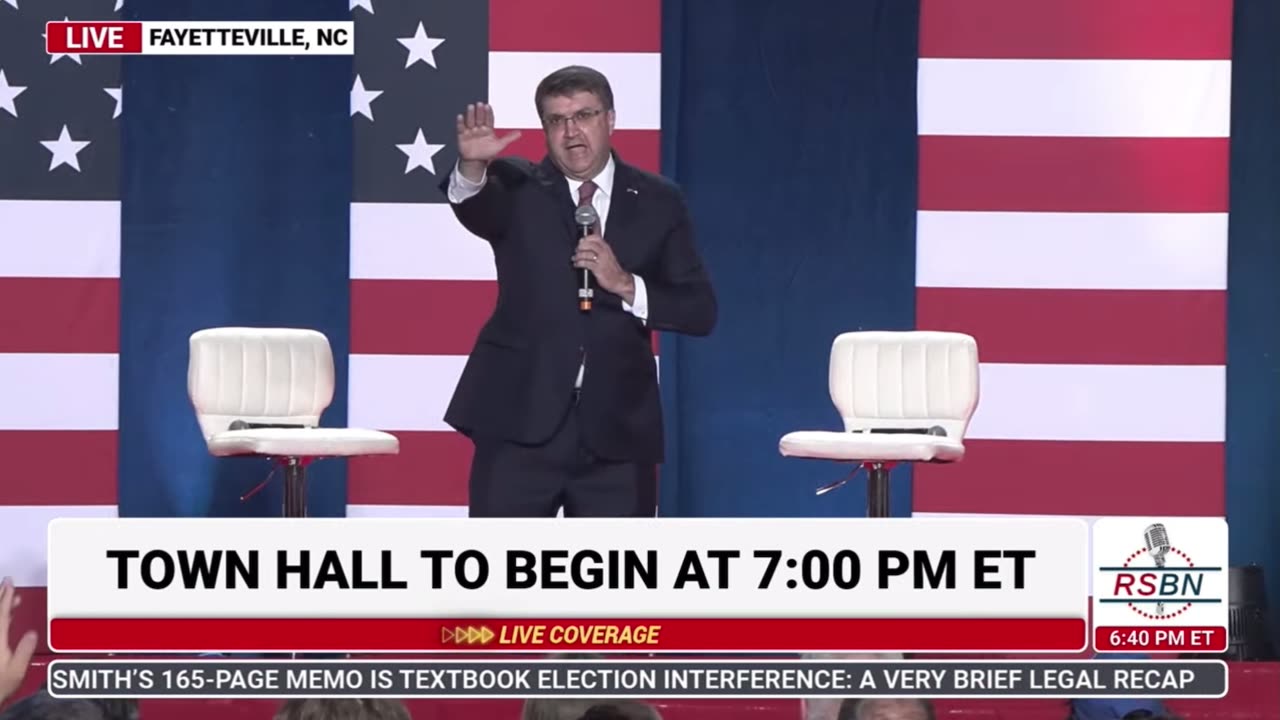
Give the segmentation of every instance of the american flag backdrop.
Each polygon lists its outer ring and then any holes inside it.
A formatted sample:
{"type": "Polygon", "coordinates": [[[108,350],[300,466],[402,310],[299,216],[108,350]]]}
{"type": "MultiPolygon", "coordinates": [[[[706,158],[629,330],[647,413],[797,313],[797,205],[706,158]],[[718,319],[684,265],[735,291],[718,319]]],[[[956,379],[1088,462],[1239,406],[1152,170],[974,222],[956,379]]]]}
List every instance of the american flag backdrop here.
{"type": "Polygon", "coordinates": [[[1232,0],[922,0],[918,80],[919,184],[917,242],[917,324],[922,327],[970,332],[979,343],[982,389],[963,464],[916,469],[913,503],[915,513],[1123,515],[1223,515],[1224,493],[1228,188],[1232,31],[1232,0]]]}
{"type": "MultiPolygon", "coordinates": [[[[57,516],[115,516],[117,509],[117,462],[120,236],[120,128],[122,105],[119,58],[45,54],[43,33],[46,20],[117,18],[118,0],[0,0],[0,459],[0,572],[24,586],[44,586],[46,524],[57,516]]],[[[41,606],[39,594],[28,595],[32,608],[41,606]]]]}

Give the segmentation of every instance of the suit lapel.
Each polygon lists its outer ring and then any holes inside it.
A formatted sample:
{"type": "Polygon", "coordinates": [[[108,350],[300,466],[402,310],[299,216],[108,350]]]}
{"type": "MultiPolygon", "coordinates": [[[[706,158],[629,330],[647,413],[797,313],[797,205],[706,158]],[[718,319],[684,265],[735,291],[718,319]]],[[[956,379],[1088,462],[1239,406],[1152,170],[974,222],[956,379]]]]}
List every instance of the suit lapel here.
{"type": "Polygon", "coordinates": [[[606,240],[615,247],[625,242],[630,228],[637,216],[639,197],[635,187],[635,181],[631,167],[621,162],[615,152],[614,157],[615,167],[613,184],[606,230],[606,240]]]}
{"type": "Polygon", "coordinates": [[[567,180],[547,156],[537,167],[536,176],[539,183],[556,201],[559,214],[569,233],[569,238],[576,247],[577,230],[574,220],[575,203],[569,192],[567,180]]]}

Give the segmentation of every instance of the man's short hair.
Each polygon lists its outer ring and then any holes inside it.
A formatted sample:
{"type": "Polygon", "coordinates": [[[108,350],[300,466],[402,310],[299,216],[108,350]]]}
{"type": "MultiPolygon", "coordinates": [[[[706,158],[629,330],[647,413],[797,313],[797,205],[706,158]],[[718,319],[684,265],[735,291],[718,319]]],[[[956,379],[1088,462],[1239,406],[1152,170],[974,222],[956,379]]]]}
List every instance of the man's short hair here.
{"type": "Polygon", "coordinates": [[[852,698],[844,700],[841,704],[838,715],[838,720],[865,720],[868,716],[869,712],[877,703],[892,702],[910,702],[919,706],[926,720],[935,720],[935,711],[931,701],[925,699],[885,697],[881,698],[852,698]]]}
{"type": "Polygon", "coordinates": [[[614,99],[610,83],[602,73],[590,67],[574,65],[562,68],[545,77],[539,84],[535,92],[535,105],[538,117],[543,118],[543,102],[546,98],[554,96],[569,96],[579,92],[588,92],[594,94],[602,101],[604,111],[614,110],[614,99]]]}
{"type": "Polygon", "coordinates": [[[46,690],[41,690],[15,703],[0,713],[0,720],[138,720],[138,703],[132,700],[116,700],[65,698],[52,697],[46,690]]]}
{"type": "Polygon", "coordinates": [[[411,720],[411,716],[402,702],[388,699],[298,699],[286,702],[276,713],[273,720],[411,720]]]}

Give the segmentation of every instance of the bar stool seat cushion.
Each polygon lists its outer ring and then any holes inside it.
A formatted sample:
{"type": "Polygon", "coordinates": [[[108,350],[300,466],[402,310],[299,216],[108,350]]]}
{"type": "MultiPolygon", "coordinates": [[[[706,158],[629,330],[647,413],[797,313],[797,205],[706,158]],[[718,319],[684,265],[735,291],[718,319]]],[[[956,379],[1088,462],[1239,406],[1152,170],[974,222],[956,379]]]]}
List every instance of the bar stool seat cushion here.
{"type": "Polygon", "coordinates": [[[399,448],[398,438],[382,431],[351,428],[255,428],[217,432],[207,439],[208,451],[215,456],[256,455],[278,457],[314,458],[396,454],[399,448]]]}
{"type": "Polygon", "coordinates": [[[778,443],[782,456],[853,462],[953,462],[963,459],[965,447],[961,439],[912,433],[880,434],[825,431],[799,431],[785,434],[778,443]]]}

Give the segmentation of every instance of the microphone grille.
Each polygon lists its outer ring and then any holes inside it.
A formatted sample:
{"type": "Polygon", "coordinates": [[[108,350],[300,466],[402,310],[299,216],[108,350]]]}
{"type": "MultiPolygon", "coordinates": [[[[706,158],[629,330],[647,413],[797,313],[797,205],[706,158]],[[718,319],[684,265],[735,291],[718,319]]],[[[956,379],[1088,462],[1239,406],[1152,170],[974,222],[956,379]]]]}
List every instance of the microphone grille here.
{"type": "Polygon", "coordinates": [[[574,215],[576,223],[581,226],[588,226],[596,224],[598,220],[598,215],[595,209],[589,205],[584,205],[577,208],[574,215]]]}
{"type": "Polygon", "coordinates": [[[1169,550],[1170,545],[1165,525],[1157,523],[1147,527],[1144,532],[1144,540],[1149,551],[1153,553],[1162,555],[1169,550]]]}

